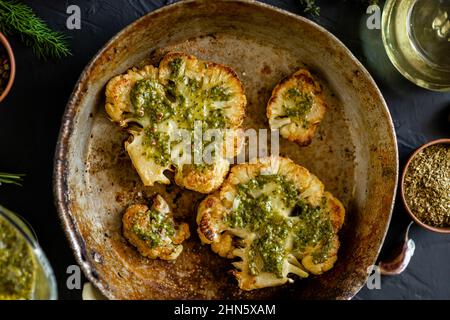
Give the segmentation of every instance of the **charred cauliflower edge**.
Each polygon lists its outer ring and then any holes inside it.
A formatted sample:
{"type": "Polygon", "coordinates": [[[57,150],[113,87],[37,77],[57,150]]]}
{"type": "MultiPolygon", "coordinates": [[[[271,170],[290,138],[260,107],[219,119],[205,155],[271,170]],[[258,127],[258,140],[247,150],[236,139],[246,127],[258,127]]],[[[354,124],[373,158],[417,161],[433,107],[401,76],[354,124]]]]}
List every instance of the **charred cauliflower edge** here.
{"type": "Polygon", "coordinates": [[[241,126],[245,112],[246,99],[242,84],[234,71],[227,66],[199,60],[193,56],[178,52],[168,52],[161,61],[158,68],[148,65],[141,68],[133,68],[111,79],[106,86],[106,102],[105,109],[111,120],[128,129],[131,134],[130,139],[125,143],[125,147],[144,185],[151,186],[156,182],[167,184],[171,183],[163,172],[175,169],[175,182],[182,187],[203,193],[210,193],[220,186],[229,170],[229,163],[226,157],[234,157],[239,151],[237,131],[230,139],[225,139],[223,149],[227,151],[216,156],[211,165],[195,165],[190,162],[173,163],[171,156],[175,151],[183,155],[183,150],[175,134],[180,127],[192,132],[195,119],[203,121],[204,129],[229,129],[233,132],[241,126]]]}
{"type": "Polygon", "coordinates": [[[173,260],[177,258],[183,249],[182,242],[190,237],[189,226],[185,223],[178,224],[173,220],[173,216],[167,203],[162,196],[158,195],[154,199],[153,203],[150,209],[145,205],[141,204],[129,206],[122,218],[123,228],[123,235],[132,245],[136,247],[140,254],[151,259],[173,260]]]}
{"type": "Polygon", "coordinates": [[[300,145],[305,146],[310,144],[317,128],[324,116],[327,108],[320,84],[314,78],[308,70],[304,69],[300,69],[292,75],[282,80],[273,90],[271,97],[268,102],[267,109],[267,116],[271,130],[280,130],[281,136],[300,145]]]}
{"type": "Polygon", "coordinates": [[[274,157],[261,159],[255,164],[242,164],[234,166],[220,189],[207,197],[200,203],[197,216],[198,233],[202,243],[211,245],[212,250],[223,257],[231,259],[240,258],[232,264],[237,269],[230,271],[236,278],[241,289],[248,290],[280,285],[293,281],[288,275],[295,274],[303,278],[310,273],[318,275],[332,268],[337,259],[339,240],[337,234],[343,223],[346,211],[340,201],[324,190],[324,186],[316,176],[287,158],[274,157]]]}

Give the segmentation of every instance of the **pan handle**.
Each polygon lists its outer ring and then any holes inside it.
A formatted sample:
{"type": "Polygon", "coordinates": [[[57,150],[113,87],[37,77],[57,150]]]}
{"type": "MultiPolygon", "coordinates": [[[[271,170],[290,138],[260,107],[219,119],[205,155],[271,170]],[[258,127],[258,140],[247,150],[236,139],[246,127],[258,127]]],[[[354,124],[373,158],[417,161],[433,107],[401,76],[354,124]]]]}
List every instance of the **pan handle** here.
{"type": "Polygon", "coordinates": [[[386,261],[379,261],[379,268],[381,275],[398,275],[402,273],[407,267],[411,259],[414,254],[415,248],[415,244],[413,240],[409,238],[409,232],[410,228],[414,222],[412,220],[406,229],[404,237],[399,249],[399,254],[390,260],[386,261]]]}

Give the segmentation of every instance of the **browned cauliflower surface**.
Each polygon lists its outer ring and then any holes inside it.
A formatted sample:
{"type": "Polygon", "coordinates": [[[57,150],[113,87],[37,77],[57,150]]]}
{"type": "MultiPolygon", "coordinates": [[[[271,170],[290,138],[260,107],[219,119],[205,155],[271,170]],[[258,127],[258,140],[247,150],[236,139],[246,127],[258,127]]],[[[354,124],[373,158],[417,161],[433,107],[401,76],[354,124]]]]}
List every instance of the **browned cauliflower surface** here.
{"type": "Polygon", "coordinates": [[[189,228],[186,223],[178,224],[174,222],[169,206],[161,196],[157,194],[150,209],[145,205],[132,205],[126,211],[122,219],[123,225],[123,235],[131,244],[137,248],[141,255],[153,259],[159,258],[165,260],[172,260],[177,258],[183,249],[182,242],[190,236],[189,228]]]}
{"type": "Polygon", "coordinates": [[[175,182],[185,188],[204,193],[209,193],[219,187],[229,170],[229,164],[226,158],[235,156],[239,152],[234,132],[242,123],[245,111],[246,99],[241,82],[231,68],[218,64],[199,60],[195,57],[183,53],[173,52],[165,55],[158,68],[148,65],[140,69],[134,68],[111,79],[106,88],[106,103],[105,108],[110,118],[123,127],[127,127],[132,136],[124,145],[144,185],[151,186],[157,182],[169,185],[169,179],[163,174],[167,170],[175,170],[175,182]],[[214,139],[200,139],[200,144],[195,144],[195,133],[198,128],[204,133],[209,129],[214,129],[223,133],[227,130],[232,132],[230,139],[224,138],[217,150],[209,161],[205,162],[201,150],[206,150],[214,139]],[[186,151],[184,138],[180,133],[180,129],[184,130],[192,143],[190,150],[186,151]]]}
{"type": "Polygon", "coordinates": [[[267,106],[267,115],[271,129],[280,131],[281,136],[289,140],[305,146],[310,144],[315,133],[317,127],[323,118],[326,111],[326,105],[320,84],[315,80],[308,70],[301,69],[292,75],[282,80],[274,89],[267,106]]]}
{"type": "Polygon", "coordinates": [[[309,273],[318,275],[332,268],[337,259],[339,240],[337,234],[344,222],[345,210],[340,201],[324,190],[324,186],[316,176],[287,158],[274,157],[261,159],[257,163],[236,165],[232,168],[228,177],[218,191],[204,199],[199,206],[197,215],[198,233],[202,242],[211,245],[212,250],[224,258],[237,259],[233,264],[236,269],[232,271],[241,289],[248,290],[280,285],[293,281],[291,274],[306,278],[309,273]]]}

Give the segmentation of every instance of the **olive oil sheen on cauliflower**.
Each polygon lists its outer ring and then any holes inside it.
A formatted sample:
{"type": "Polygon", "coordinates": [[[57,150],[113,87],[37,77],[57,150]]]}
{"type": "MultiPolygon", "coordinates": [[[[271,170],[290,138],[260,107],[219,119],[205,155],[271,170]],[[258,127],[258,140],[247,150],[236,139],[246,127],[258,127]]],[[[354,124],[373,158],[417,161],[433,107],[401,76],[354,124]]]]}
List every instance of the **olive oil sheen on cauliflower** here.
{"type": "Polygon", "coordinates": [[[236,269],[232,271],[241,289],[248,290],[280,285],[294,281],[290,276],[294,274],[302,278],[307,277],[309,273],[318,275],[332,268],[337,259],[339,240],[337,234],[344,222],[345,210],[341,202],[328,192],[324,191],[324,186],[316,176],[287,158],[274,157],[261,159],[257,163],[236,165],[231,171],[220,190],[209,196],[199,205],[197,219],[199,236],[202,242],[211,245],[213,251],[226,258],[237,259],[233,264],[236,269]]]}
{"type": "MultiPolygon", "coordinates": [[[[242,84],[233,70],[227,66],[199,60],[195,57],[183,53],[171,52],[164,56],[158,68],[148,65],[141,68],[133,68],[111,79],[106,88],[106,110],[110,118],[121,126],[126,127],[132,136],[124,145],[144,185],[151,186],[155,183],[170,184],[169,179],[163,174],[167,170],[175,170],[175,183],[188,189],[203,193],[212,192],[220,186],[229,170],[229,163],[226,157],[233,157],[240,152],[237,143],[237,135],[231,135],[231,139],[224,139],[221,149],[208,163],[194,163],[192,160],[199,148],[192,148],[191,158],[186,154],[181,139],[177,134],[182,129],[189,132],[193,141],[196,122],[201,124],[201,129],[203,133],[210,129],[234,131],[240,127],[244,118],[246,101],[242,84]],[[172,159],[174,154],[178,156],[177,163],[172,159]]],[[[203,141],[202,150],[207,147],[207,141],[203,141]]]]}

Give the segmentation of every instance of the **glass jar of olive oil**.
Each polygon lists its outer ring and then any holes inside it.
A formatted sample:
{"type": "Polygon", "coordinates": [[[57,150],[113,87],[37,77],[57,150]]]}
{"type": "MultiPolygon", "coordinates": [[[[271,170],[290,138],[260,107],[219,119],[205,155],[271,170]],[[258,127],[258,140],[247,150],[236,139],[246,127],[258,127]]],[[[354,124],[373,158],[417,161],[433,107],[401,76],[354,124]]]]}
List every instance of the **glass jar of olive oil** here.
{"type": "Polygon", "coordinates": [[[383,11],[382,24],[382,33],[384,45],[390,59],[396,68],[409,80],[424,88],[437,91],[450,91],[450,0],[387,0],[383,11]]]}
{"type": "Polygon", "coordinates": [[[0,206],[0,300],[52,300],[57,298],[57,290],[55,278],[53,272],[47,259],[38,244],[35,237],[28,226],[15,214],[8,210],[0,206]]]}

